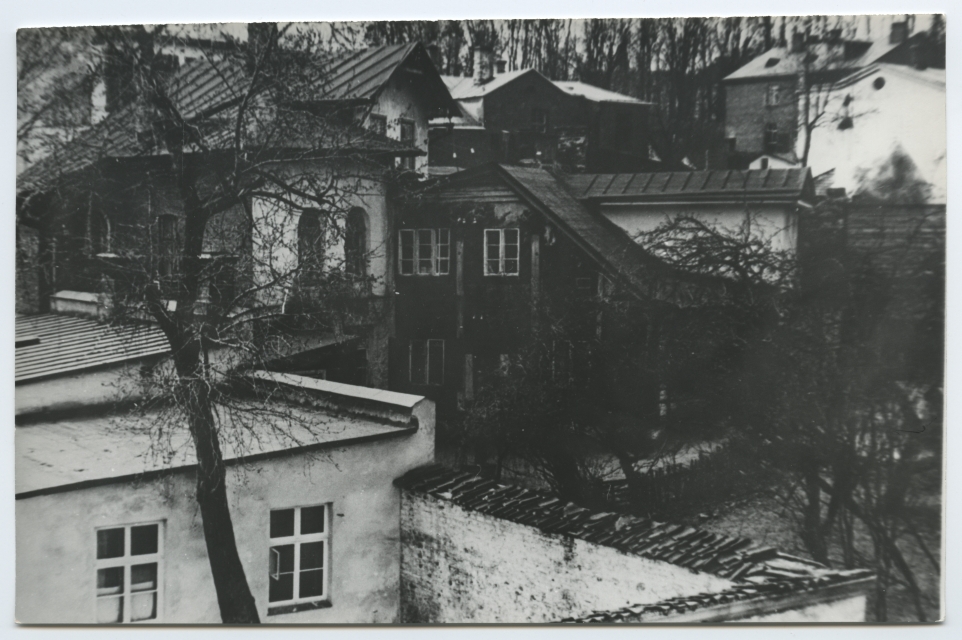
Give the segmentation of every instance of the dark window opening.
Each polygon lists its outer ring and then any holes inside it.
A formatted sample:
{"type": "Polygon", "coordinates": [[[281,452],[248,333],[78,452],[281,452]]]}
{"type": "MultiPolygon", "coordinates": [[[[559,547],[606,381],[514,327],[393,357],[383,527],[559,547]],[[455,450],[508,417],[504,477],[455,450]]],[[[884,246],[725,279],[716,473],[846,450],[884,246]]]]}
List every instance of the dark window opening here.
{"type": "Polygon", "coordinates": [[[358,276],[365,276],[367,269],[367,227],[364,210],[355,207],[348,213],[345,225],[345,270],[349,275],[358,276]]]}

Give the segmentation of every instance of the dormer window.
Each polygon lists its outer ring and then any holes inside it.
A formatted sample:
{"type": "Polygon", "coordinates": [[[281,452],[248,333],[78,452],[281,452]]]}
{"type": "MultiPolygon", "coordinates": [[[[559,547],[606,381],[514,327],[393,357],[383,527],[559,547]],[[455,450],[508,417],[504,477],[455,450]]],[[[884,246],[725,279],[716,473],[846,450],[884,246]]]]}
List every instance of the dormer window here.
{"type": "Polygon", "coordinates": [[[770,68],[778,65],[781,59],[772,57],[767,60],[765,64],[765,68],[770,68]]]}

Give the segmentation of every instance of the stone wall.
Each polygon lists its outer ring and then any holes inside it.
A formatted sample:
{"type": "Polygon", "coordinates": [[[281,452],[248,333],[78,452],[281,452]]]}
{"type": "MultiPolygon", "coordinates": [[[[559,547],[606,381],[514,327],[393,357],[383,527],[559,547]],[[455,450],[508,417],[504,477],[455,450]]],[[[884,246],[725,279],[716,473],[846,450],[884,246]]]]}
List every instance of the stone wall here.
{"type": "Polygon", "coordinates": [[[401,621],[409,623],[547,623],[597,610],[658,602],[668,598],[727,589],[732,582],[708,573],[698,573],[668,563],[655,561],[567,536],[544,533],[538,529],[464,509],[452,503],[403,490],[401,512],[401,621]]]}

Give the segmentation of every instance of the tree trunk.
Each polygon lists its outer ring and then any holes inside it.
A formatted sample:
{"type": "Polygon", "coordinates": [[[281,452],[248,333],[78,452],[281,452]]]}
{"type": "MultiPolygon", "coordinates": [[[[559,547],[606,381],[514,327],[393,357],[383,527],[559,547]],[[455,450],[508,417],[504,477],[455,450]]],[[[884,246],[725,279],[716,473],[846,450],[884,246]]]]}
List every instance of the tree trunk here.
{"type": "Polygon", "coordinates": [[[254,598],[249,588],[244,569],[237,550],[226,490],[226,468],[220,446],[206,382],[194,375],[182,382],[185,404],[188,409],[188,420],[197,458],[196,498],[201,510],[206,545],[222,620],[226,624],[255,624],[260,622],[254,598]]]}

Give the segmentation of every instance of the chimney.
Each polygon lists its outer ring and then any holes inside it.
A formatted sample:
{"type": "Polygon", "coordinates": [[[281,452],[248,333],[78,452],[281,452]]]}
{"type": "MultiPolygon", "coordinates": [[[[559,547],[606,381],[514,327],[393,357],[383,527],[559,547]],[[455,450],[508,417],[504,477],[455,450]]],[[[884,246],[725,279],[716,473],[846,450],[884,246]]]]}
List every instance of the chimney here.
{"type": "Polygon", "coordinates": [[[425,48],[429,57],[440,74],[442,69],[441,61],[440,46],[436,43],[429,43],[425,48]]]}
{"type": "Polygon", "coordinates": [[[276,45],[278,37],[278,29],[276,23],[263,22],[259,23],[248,23],[247,28],[248,40],[247,38],[246,63],[248,73],[252,74],[257,65],[270,51],[276,45]]]}
{"type": "Polygon", "coordinates": [[[922,70],[926,69],[928,60],[927,49],[922,42],[912,42],[909,47],[910,63],[915,69],[922,70]]]}
{"type": "Polygon", "coordinates": [[[889,44],[900,44],[906,40],[907,34],[907,23],[903,21],[904,22],[892,22],[889,40],[889,44]]]}
{"type": "Polygon", "coordinates": [[[800,53],[804,51],[805,47],[805,34],[797,32],[793,32],[792,36],[791,49],[791,53],[800,53]]]}
{"type": "Polygon", "coordinates": [[[496,75],[503,75],[506,71],[506,62],[503,58],[496,61],[496,75]]]}
{"type": "Polygon", "coordinates": [[[492,65],[493,53],[491,49],[486,47],[478,47],[474,49],[473,72],[474,83],[480,85],[488,82],[493,78],[492,65]]]}

